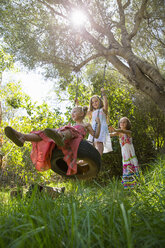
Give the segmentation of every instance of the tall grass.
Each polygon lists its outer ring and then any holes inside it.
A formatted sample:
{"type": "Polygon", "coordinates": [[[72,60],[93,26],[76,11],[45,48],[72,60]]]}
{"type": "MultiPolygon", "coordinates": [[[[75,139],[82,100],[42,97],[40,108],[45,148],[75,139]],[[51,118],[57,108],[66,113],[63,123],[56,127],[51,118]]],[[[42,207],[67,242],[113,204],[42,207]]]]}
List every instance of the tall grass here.
{"type": "Polygon", "coordinates": [[[78,248],[97,248],[101,247],[130,248],[161,248],[165,247],[165,157],[160,159],[154,164],[151,167],[145,175],[141,176],[141,181],[138,188],[130,191],[124,190],[120,182],[114,179],[104,188],[94,180],[89,182],[75,181],[65,182],[66,192],[55,199],[50,198],[46,193],[39,197],[35,191],[31,198],[18,198],[10,199],[9,194],[4,191],[0,192],[0,198],[1,202],[0,209],[0,248],[16,248],[20,247],[29,248],[37,247],[78,248]]]}

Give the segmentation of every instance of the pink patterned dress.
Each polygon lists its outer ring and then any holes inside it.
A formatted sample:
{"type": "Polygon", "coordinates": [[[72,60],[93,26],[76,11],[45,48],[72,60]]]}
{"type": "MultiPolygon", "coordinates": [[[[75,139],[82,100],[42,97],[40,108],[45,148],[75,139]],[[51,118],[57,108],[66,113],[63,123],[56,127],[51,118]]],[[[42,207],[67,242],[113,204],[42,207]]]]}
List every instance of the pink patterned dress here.
{"type": "Polygon", "coordinates": [[[122,184],[123,184],[125,189],[128,188],[132,188],[137,184],[137,180],[139,176],[139,169],[137,157],[136,158],[134,147],[132,142],[132,138],[125,134],[120,138],[119,138],[121,149],[122,157],[123,169],[122,184]]]}
{"type": "MultiPolygon", "coordinates": [[[[73,126],[68,125],[58,129],[57,130],[63,131],[69,129],[72,134],[72,139],[66,140],[65,141],[65,145],[62,147],[58,147],[58,149],[61,149],[64,155],[64,160],[67,164],[68,166],[67,175],[72,175],[77,173],[77,162],[76,164],[77,158],[77,153],[79,145],[81,141],[85,136],[87,131],[85,127],[81,125],[77,125],[73,126]]],[[[41,141],[37,142],[31,142],[32,146],[31,159],[35,167],[38,171],[44,171],[50,169],[51,169],[51,162],[50,164],[52,152],[55,146],[56,146],[55,141],[49,138],[45,135],[43,131],[34,131],[30,133],[33,133],[39,135],[42,139],[41,141]]]]}

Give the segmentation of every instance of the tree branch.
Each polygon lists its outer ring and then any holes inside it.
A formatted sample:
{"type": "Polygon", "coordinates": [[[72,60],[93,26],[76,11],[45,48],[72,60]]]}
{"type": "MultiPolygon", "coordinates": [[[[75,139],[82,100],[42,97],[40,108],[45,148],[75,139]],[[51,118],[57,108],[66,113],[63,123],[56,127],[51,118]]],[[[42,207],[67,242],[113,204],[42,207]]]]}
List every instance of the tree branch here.
{"type": "Polygon", "coordinates": [[[68,63],[66,60],[59,58],[61,57],[53,56],[53,58],[47,57],[44,55],[43,56],[42,61],[46,63],[50,63],[50,60],[52,64],[55,64],[60,66],[64,68],[67,68],[65,67],[72,69],[76,66],[75,65],[73,61],[69,60],[68,59],[68,63]]]}
{"type": "Polygon", "coordinates": [[[103,12],[103,8],[104,7],[100,6],[100,1],[98,0],[96,0],[96,5],[98,9],[99,13],[99,14],[101,17],[102,21],[105,27],[106,24],[104,19],[105,15],[104,17],[105,12],[103,12]]]}
{"type": "Polygon", "coordinates": [[[134,59],[136,63],[142,72],[146,75],[147,75],[148,79],[149,77],[150,79],[153,83],[154,84],[159,88],[159,92],[161,93],[165,92],[165,79],[163,78],[158,70],[148,62],[146,61],[142,61],[141,59],[134,55],[134,59]]]}
{"type": "Polygon", "coordinates": [[[124,47],[128,47],[132,46],[130,44],[130,42],[128,38],[128,34],[125,23],[125,18],[124,9],[122,5],[121,0],[117,0],[117,2],[119,10],[120,20],[119,24],[121,29],[122,38],[121,39],[122,44],[124,47]]]}
{"type": "MultiPolygon", "coordinates": [[[[160,35],[159,37],[159,32],[156,30],[155,30],[157,34],[157,37],[153,31],[150,32],[151,37],[157,40],[162,46],[163,47],[165,48],[165,42],[161,40],[160,35]]],[[[162,31],[163,33],[163,30],[162,31]]]]}
{"type": "Polygon", "coordinates": [[[151,81],[147,74],[143,73],[136,64],[136,62],[132,61],[131,62],[132,70],[131,67],[129,68],[124,64],[115,56],[109,56],[111,57],[107,57],[107,59],[123,76],[128,79],[129,82],[134,86],[139,89],[152,98],[155,103],[160,102],[162,102],[162,109],[165,103],[165,94],[163,91],[160,95],[160,93],[158,90],[158,86],[151,81]],[[134,72],[133,72],[135,69],[135,75],[134,72]]]}
{"type": "Polygon", "coordinates": [[[74,71],[76,72],[80,71],[81,68],[88,63],[93,60],[99,57],[102,57],[102,54],[97,54],[93,55],[88,58],[81,63],[75,66],[74,71]]]}
{"type": "Polygon", "coordinates": [[[112,55],[110,56],[105,56],[108,61],[120,72],[123,76],[129,80],[131,79],[131,72],[128,66],[127,66],[118,59],[117,56],[112,55]]]}
{"type": "Polygon", "coordinates": [[[96,39],[84,28],[83,27],[81,34],[83,35],[83,39],[85,36],[85,39],[89,41],[96,49],[97,50],[101,51],[103,55],[105,51],[106,53],[106,48],[96,39]]]}
{"type": "Polygon", "coordinates": [[[79,1],[81,5],[81,7],[84,11],[85,12],[88,19],[91,25],[97,32],[105,35],[106,37],[107,35],[107,29],[106,31],[105,27],[102,26],[95,22],[92,16],[89,12],[87,6],[83,4],[85,3],[82,2],[82,0],[79,0],[79,1]]]}
{"type": "Polygon", "coordinates": [[[135,15],[135,23],[132,31],[129,35],[128,39],[131,40],[136,34],[138,30],[143,17],[144,17],[144,11],[145,11],[148,0],[143,0],[140,8],[135,15]]]}
{"type": "MultiPolygon", "coordinates": [[[[108,29],[105,27],[103,27],[96,23],[93,18],[90,14],[88,10],[87,11],[87,6],[80,0],[79,1],[79,2],[81,6],[82,10],[83,8],[85,12],[94,30],[95,30],[99,33],[101,33],[105,36],[107,36],[110,43],[112,47],[116,49],[116,48],[120,48],[120,44],[118,43],[114,37],[113,33],[108,29]]],[[[95,39],[91,34],[86,31],[86,35],[88,36],[88,40],[93,41],[91,42],[95,47],[99,48],[98,47],[102,49],[103,50],[105,50],[104,46],[95,39]]],[[[50,9],[53,14],[56,14],[66,19],[67,19],[67,17],[56,11],[49,5],[42,1],[43,0],[37,0],[40,2],[46,6],[46,7],[50,9]]],[[[66,2],[66,3],[62,0],[61,3],[64,8],[67,6],[65,5],[69,6],[69,10],[72,9],[76,8],[76,6],[69,1],[66,2]]],[[[60,1],[57,1],[57,5],[59,2],[60,1]]],[[[48,2],[51,0],[47,0],[48,2]]],[[[115,51],[111,52],[114,53],[114,52],[115,51]]]]}
{"type": "Polygon", "coordinates": [[[130,0],[129,0],[124,4],[123,9],[126,9],[130,4],[130,0]]]}
{"type": "Polygon", "coordinates": [[[39,2],[44,5],[50,10],[53,15],[57,15],[63,17],[63,18],[68,20],[68,18],[59,12],[58,12],[52,7],[44,1],[40,0],[36,0],[39,2]]]}

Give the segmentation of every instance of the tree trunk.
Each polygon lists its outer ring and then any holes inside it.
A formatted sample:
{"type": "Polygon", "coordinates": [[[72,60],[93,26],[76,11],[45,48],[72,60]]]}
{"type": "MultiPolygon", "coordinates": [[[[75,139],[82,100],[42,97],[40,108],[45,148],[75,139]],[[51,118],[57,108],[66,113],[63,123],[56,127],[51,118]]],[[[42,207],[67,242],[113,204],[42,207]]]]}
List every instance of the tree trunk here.
{"type": "Polygon", "coordinates": [[[134,86],[145,94],[149,96],[159,107],[163,112],[165,115],[165,81],[161,75],[158,70],[155,69],[152,65],[145,61],[143,61],[132,53],[131,51],[131,53],[125,50],[125,54],[123,57],[127,62],[128,66],[121,62],[117,57],[112,55],[108,56],[108,60],[125,78],[134,86]]]}

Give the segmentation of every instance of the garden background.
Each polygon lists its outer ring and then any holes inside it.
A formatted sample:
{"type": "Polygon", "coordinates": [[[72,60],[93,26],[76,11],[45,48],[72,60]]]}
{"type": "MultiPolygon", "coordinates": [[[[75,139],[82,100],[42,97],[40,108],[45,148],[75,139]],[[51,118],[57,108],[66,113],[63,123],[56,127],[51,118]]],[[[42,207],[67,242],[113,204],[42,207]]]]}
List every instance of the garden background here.
{"type": "Polygon", "coordinates": [[[165,106],[164,51],[164,2],[144,0],[132,1],[111,0],[107,1],[54,1],[30,0],[25,2],[17,1],[2,1],[0,9],[1,35],[0,58],[0,73],[1,77],[0,102],[0,196],[1,200],[0,213],[0,247],[130,247],[139,247],[152,248],[165,246],[164,230],[165,224],[165,178],[165,123],[164,112],[165,106]],[[120,146],[117,138],[112,138],[113,151],[102,156],[102,167],[97,177],[84,181],[66,179],[56,174],[50,170],[43,173],[36,171],[30,159],[31,144],[27,143],[20,149],[4,136],[4,128],[9,125],[18,130],[26,133],[35,130],[42,130],[46,128],[57,128],[72,122],[71,117],[71,110],[74,105],[74,100],[77,96],[80,106],[89,105],[89,98],[94,94],[101,95],[100,91],[101,87],[105,88],[109,106],[107,121],[109,125],[117,127],[119,118],[126,116],[131,120],[134,146],[141,170],[140,185],[132,191],[124,191],[121,184],[122,166],[120,146]],[[40,68],[45,78],[55,81],[51,96],[47,97],[42,103],[35,102],[23,91],[21,83],[3,79],[3,74],[18,70],[17,60],[30,71],[40,68]],[[31,184],[36,184],[60,188],[65,186],[65,192],[53,198],[45,192],[41,194],[35,189],[29,198],[26,193],[31,184]],[[80,12],[74,24],[71,17],[76,9],[80,10],[87,16],[81,24],[75,25],[80,18],[80,12]],[[65,112],[60,108],[65,104],[65,112]],[[14,197],[13,191],[17,192],[14,197]]]}

